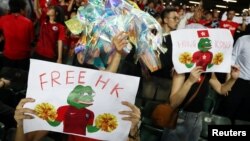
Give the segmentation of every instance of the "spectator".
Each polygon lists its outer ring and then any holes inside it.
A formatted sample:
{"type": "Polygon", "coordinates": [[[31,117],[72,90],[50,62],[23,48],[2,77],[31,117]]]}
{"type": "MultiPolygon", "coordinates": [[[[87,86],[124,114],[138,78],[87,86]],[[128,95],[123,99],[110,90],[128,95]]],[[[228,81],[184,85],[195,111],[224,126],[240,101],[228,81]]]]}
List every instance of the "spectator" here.
{"type": "Polygon", "coordinates": [[[210,26],[212,28],[218,28],[220,24],[219,16],[219,12],[218,9],[213,9],[212,18],[213,18],[210,26]]]}
{"type": "Polygon", "coordinates": [[[233,19],[235,15],[235,10],[231,9],[228,9],[227,12],[227,20],[223,21],[220,21],[220,28],[224,28],[229,29],[232,35],[233,36],[234,36],[237,29],[241,31],[245,31],[246,27],[246,19],[245,15],[242,19],[242,23],[241,27],[238,23],[234,22],[233,23],[233,19]]]}
{"type": "MultiPolygon", "coordinates": [[[[47,19],[41,19],[40,32],[38,42],[33,55],[33,58],[48,61],[60,63],[62,63],[62,61],[63,41],[64,41],[66,36],[65,33],[65,29],[63,25],[61,24],[65,21],[63,20],[64,16],[62,15],[61,14],[61,10],[59,6],[51,6],[47,12],[47,19]]],[[[35,0],[35,10],[38,17],[38,19],[42,15],[38,1],[39,0],[35,0]]]]}
{"type": "Polygon", "coordinates": [[[190,73],[184,74],[178,74],[175,72],[173,76],[173,83],[170,98],[170,103],[172,107],[178,107],[183,110],[179,111],[179,118],[177,122],[177,127],[174,129],[166,129],[162,137],[162,141],[169,141],[167,140],[176,141],[198,141],[202,127],[202,118],[198,115],[203,109],[205,99],[208,94],[208,89],[209,83],[220,95],[227,95],[228,91],[230,91],[235,82],[239,75],[239,68],[235,66],[232,67],[231,72],[231,76],[229,80],[223,84],[220,83],[214,73],[208,73],[204,74],[201,66],[196,66],[190,73]],[[196,96],[188,106],[182,109],[187,101],[195,92],[198,88],[201,82],[203,82],[196,96]]]}
{"type": "Polygon", "coordinates": [[[78,8],[86,3],[83,2],[85,1],[79,0],[70,0],[67,11],[68,11],[70,15],[73,13],[77,13],[78,8]]]}
{"type": "Polygon", "coordinates": [[[172,78],[172,70],[173,66],[172,59],[172,42],[170,34],[170,32],[176,30],[177,26],[179,22],[179,15],[177,14],[177,10],[174,8],[167,8],[163,10],[161,14],[162,21],[163,35],[163,46],[162,50],[166,52],[160,54],[160,58],[162,65],[162,69],[158,70],[152,74],[158,77],[168,78],[172,78]]]}
{"type": "Polygon", "coordinates": [[[21,69],[28,70],[29,66],[30,53],[31,49],[31,43],[33,39],[33,26],[32,21],[25,17],[24,18],[26,4],[24,0],[10,0],[9,3],[10,10],[10,14],[4,16],[0,18],[0,30],[2,30],[5,42],[3,53],[4,58],[3,63],[4,66],[12,67],[21,69]]]}
{"type": "Polygon", "coordinates": [[[194,13],[193,17],[192,17],[188,20],[187,24],[197,23],[198,24],[205,25],[206,23],[206,21],[202,19],[203,11],[202,7],[198,6],[199,7],[195,7],[194,13]]]}
{"type": "Polygon", "coordinates": [[[154,16],[156,12],[155,9],[155,5],[154,1],[149,1],[147,5],[144,9],[144,11],[148,13],[152,16],[154,16]]]}
{"type": "MultiPolygon", "coordinates": [[[[27,141],[38,140],[45,136],[48,132],[46,131],[39,131],[31,133],[29,133],[26,135],[23,134],[23,129],[22,125],[23,119],[29,119],[33,117],[31,116],[24,116],[28,113],[31,114],[35,114],[33,110],[23,108],[23,105],[28,102],[34,102],[34,100],[32,99],[24,99],[22,100],[21,100],[16,109],[15,116],[15,118],[17,122],[17,126],[16,141],[27,141]]],[[[126,102],[122,102],[122,104],[130,108],[132,110],[128,111],[124,111],[120,112],[120,114],[128,116],[128,118],[124,118],[124,120],[132,121],[132,125],[130,130],[130,134],[128,140],[129,141],[138,141],[140,140],[138,132],[138,125],[140,118],[140,110],[134,105],[130,103],[126,102]]],[[[128,36],[122,32],[121,32],[113,38],[113,42],[115,46],[116,51],[114,57],[109,65],[106,70],[107,71],[116,72],[120,63],[121,55],[120,53],[124,47],[128,44],[127,38],[128,36]]],[[[97,140],[70,135],[69,136],[68,141],[95,141],[97,140]]]]}
{"type": "Polygon", "coordinates": [[[232,63],[240,66],[240,68],[241,68],[239,77],[232,88],[232,90],[227,97],[225,97],[221,103],[220,108],[219,106],[218,114],[229,117],[229,118],[233,120],[231,121],[238,120],[250,121],[250,112],[249,114],[250,108],[249,102],[250,98],[250,88],[249,90],[250,84],[250,63],[249,59],[250,55],[250,50],[249,46],[250,42],[250,35],[246,35],[241,37],[236,41],[236,43],[233,49],[232,63]]]}

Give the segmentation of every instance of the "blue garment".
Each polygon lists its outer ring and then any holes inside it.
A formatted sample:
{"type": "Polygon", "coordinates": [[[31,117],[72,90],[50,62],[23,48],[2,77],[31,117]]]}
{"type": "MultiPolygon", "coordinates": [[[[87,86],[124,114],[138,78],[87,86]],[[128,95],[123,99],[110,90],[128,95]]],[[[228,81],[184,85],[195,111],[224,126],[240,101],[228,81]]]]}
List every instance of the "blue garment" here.
{"type": "Polygon", "coordinates": [[[198,141],[202,128],[202,119],[199,115],[199,113],[195,113],[191,112],[180,111],[179,114],[179,115],[176,128],[174,129],[165,129],[161,139],[161,141],[198,141]]]}

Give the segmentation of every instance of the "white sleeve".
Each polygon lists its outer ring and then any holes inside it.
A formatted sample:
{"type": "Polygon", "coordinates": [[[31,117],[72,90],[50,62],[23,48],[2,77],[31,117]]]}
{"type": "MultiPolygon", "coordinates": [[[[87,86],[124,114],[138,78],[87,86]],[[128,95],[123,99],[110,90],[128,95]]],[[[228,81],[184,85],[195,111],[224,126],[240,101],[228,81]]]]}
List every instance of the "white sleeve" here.
{"type": "Polygon", "coordinates": [[[236,42],[233,48],[232,55],[232,65],[235,65],[236,60],[240,53],[241,43],[241,38],[239,38],[236,42]]]}

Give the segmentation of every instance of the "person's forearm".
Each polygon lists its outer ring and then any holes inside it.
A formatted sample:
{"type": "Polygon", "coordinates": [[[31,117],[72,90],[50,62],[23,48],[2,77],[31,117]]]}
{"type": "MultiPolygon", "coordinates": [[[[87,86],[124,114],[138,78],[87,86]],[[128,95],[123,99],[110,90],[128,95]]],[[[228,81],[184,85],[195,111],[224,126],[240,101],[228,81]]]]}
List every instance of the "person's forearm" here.
{"type": "Polygon", "coordinates": [[[15,141],[27,141],[27,139],[26,135],[25,135],[23,130],[23,126],[19,125],[20,126],[17,126],[15,138],[15,141]]]}
{"type": "Polygon", "coordinates": [[[241,30],[244,31],[246,30],[246,25],[247,27],[246,21],[243,21],[242,23],[241,30]]]}
{"type": "Polygon", "coordinates": [[[225,94],[230,91],[236,80],[232,78],[228,79],[225,83],[221,85],[221,89],[220,94],[225,94]]]}
{"type": "Polygon", "coordinates": [[[62,62],[62,56],[63,48],[63,44],[62,40],[59,40],[58,43],[58,56],[57,61],[61,60],[62,62]]]}
{"type": "Polygon", "coordinates": [[[39,20],[41,16],[41,11],[40,7],[39,0],[34,0],[34,10],[36,15],[39,20]]]}
{"type": "Polygon", "coordinates": [[[74,1],[75,0],[71,0],[69,5],[68,6],[67,11],[70,12],[71,12],[74,1]]]}
{"type": "Polygon", "coordinates": [[[177,93],[171,94],[170,99],[170,105],[175,108],[179,106],[183,101],[188,93],[190,89],[193,84],[192,82],[191,82],[187,79],[184,83],[183,85],[177,93]]]}
{"type": "Polygon", "coordinates": [[[128,141],[140,141],[140,132],[138,127],[135,128],[130,130],[129,136],[127,140],[128,141]]]}
{"type": "Polygon", "coordinates": [[[115,53],[110,64],[108,66],[106,70],[106,71],[113,72],[113,73],[117,72],[120,62],[121,58],[121,54],[117,52],[115,52],[115,53]]]}

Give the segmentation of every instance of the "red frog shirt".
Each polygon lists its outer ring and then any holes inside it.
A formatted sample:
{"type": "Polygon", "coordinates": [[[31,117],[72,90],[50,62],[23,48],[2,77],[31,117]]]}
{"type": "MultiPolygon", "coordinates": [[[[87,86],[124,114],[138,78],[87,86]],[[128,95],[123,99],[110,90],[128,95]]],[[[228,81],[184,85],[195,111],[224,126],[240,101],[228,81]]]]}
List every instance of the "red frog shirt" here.
{"type": "Polygon", "coordinates": [[[87,125],[93,125],[94,119],[94,113],[91,111],[85,108],[78,109],[75,107],[68,105],[67,106],[63,106],[58,108],[57,113],[58,113],[58,117],[57,117],[56,121],[59,121],[64,123],[64,127],[63,131],[69,133],[79,134],[82,135],[86,135],[86,129],[87,125]]]}

